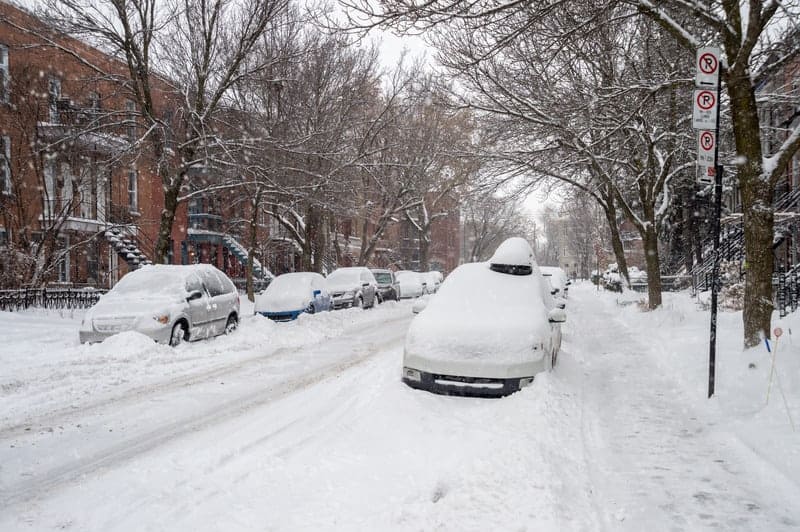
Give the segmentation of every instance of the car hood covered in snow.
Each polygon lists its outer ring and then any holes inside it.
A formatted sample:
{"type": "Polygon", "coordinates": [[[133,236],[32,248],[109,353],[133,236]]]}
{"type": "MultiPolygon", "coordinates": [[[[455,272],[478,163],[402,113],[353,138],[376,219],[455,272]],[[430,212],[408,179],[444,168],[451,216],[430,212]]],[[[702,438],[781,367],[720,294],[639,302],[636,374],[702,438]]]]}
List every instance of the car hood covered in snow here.
{"type": "Polygon", "coordinates": [[[255,307],[255,312],[282,312],[302,310],[309,306],[313,298],[312,294],[313,290],[312,281],[315,274],[307,272],[298,272],[278,276],[269,286],[265,292],[256,298],[255,307]]]}
{"type": "Polygon", "coordinates": [[[433,360],[451,360],[483,362],[489,365],[500,364],[520,364],[541,358],[550,341],[550,328],[545,307],[540,297],[539,275],[510,275],[489,270],[489,263],[473,263],[460,266],[450,274],[440,289],[437,297],[432,298],[426,309],[413,320],[406,339],[406,354],[433,360]]]}
{"type": "Polygon", "coordinates": [[[145,297],[137,297],[125,295],[118,295],[111,292],[101,297],[86,315],[91,317],[110,316],[137,316],[152,313],[167,312],[185,305],[185,301],[171,295],[152,295],[145,297]]]}

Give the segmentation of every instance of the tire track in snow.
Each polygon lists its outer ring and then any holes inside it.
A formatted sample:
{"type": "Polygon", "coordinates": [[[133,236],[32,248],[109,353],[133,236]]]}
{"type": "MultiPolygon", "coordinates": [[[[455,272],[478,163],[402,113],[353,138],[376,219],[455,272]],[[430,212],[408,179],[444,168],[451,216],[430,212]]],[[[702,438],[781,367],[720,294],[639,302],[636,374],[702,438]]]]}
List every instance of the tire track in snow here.
{"type": "MultiPolygon", "coordinates": [[[[218,366],[207,370],[171,379],[130,388],[117,395],[103,397],[97,400],[70,406],[27,418],[22,422],[0,428],[0,440],[27,435],[36,428],[41,428],[67,425],[71,419],[81,418],[94,414],[112,406],[118,407],[144,400],[152,396],[165,394],[184,388],[212,381],[245,371],[251,371],[259,366],[281,356],[310,346],[286,346],[267,353],[244,359],[240,359],[229,365],[218,366]]],[[[388,325],[410,320],[410,316],[401,316],[382,323],[388,325]]],[[[348,331],[346,329],[344,334],[334,340],[345,337],[348,331]]]]}
{"type": "MultiPolygon", "coordinates": [[[[379,340],[344,359],[315,368],[311,371],[270,387],[240,394],[201,412],[144,432],[140,432],[90,455],[50,469],[45,473],[14,484],[0,492],[0,509],[34,499],[60,486],[86,477],[97,471],[111,468],[139,456],[179,438],[246,414],[255,409],[274,402],[327,380],[337,378],[341,373],[361,365],[377,355],[400,344],[405,337],[406,327],[393,328],[388,334],[382,326],[379,340]]],[[[169,391],[182,387],[202,384],[219,376],[219,372],[215,371],[192,377],[169,382],[169,391]]],[[[105,406],[117,405],[120,401],[133,402],[147,393],[140,393],[135,395],[127,394],[122,399],[118,398],[95,405],[93,410],[98,410],[105,406]]],[[[243,370],[245,366],[273,356],[253,358],[234,367],[221,368],[226,375],[243,370]]],[[[273,435],[289,428],[297,420],[276,428],[273,435]]],[[[410,319],[406,316],[398,319],[387,321],[386,326],[410,319]]],[[[164,386],[154,386],[152,391],[159,393],[168,391],[164,386]]]]}

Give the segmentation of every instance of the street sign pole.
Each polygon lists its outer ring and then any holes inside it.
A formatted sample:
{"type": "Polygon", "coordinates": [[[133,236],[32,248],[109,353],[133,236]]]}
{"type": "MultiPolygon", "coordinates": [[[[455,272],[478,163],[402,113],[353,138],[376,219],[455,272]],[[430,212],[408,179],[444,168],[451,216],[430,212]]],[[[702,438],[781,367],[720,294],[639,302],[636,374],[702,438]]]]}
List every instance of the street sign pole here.
{"type": "Polygon", "coordinates": [[[714,153],[715,184],[714,189],[713,248],[711,311],[709,357],[708,398],[712,397],[715,391],[715,368],[716,348],[719,276],[719,258],[722,190],[723,166],[719,163],[720,115],[721,69],[719,59],[717,65],[717,84],[716,88],[717,100],[717,110],[715,132],[716,139],[714,153]]]}

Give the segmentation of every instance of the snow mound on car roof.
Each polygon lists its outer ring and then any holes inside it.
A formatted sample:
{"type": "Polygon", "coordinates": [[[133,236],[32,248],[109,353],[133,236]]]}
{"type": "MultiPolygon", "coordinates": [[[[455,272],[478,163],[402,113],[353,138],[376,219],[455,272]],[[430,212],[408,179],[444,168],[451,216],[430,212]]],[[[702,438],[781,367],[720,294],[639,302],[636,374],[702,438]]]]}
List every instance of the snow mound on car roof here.
{"type": "Polygon", "coordinates": [[[489,261],[490,264],[514,265],[519,266],[533,266],[535,262],[532,249],[528,242],[523,238],[519,237],[512,237],[500,244],[489,261]]]}

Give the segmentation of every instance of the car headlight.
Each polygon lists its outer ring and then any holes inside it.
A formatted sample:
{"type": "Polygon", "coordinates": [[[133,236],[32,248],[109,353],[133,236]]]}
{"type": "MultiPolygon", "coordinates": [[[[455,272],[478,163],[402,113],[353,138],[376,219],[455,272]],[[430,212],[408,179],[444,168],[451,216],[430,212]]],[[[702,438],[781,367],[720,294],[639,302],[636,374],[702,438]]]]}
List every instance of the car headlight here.
{"type": "Polygon", "coordinates": [[[355,296],[356,292],[356,290],[348,290],[350,291],[346,291],[344,295],[346,297],[352,298],[355,296]]]}
{"type": "Polygon", "coordinates": [[[409,380],[412,380],[418,382],[422,380],[420,371],[416,370],[412,368],[404,367],[403,370],[403,377],[409,380]]]}
{"type": "Polygon", "coordinates": [[[161,315],[157,315],[153,316],[154,321],[155,320],[159,323],[165,325],[169,323],[169,318],[170,318],[169,314],[159,314],[161,315]]]}

